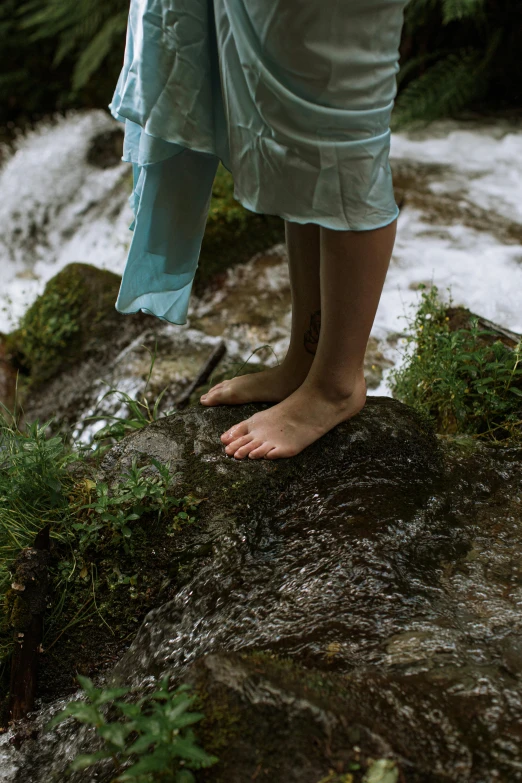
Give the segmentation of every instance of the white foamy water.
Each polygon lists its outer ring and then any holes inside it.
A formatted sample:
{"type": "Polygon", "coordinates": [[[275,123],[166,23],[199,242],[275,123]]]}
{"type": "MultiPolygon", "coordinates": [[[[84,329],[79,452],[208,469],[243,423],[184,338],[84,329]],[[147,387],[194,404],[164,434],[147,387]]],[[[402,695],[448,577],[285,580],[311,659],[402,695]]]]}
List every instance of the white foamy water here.
{"type": "MultiPolygon", "coordinates": [[[[394,134],[392,142],[392,161],[440,166],[440,175],[430,176],[429,190],[434,198],[451,197],[456,209],[485,210],[488,215],[487,226],[470,226],[458,221],[437,218],[406,202],[400,216],[396,246],[373,329],[374,336],[383,341],[384,355],[397,363],[404,341],[396,347],[385,339],[408,328],[405,318],[420,300],[418,282],[435,283],[446,300],[450,286],[454,304],[463,304],[473,311],[512,330],[522,332],[522,310],[520,303],[522,272],[522,239],[522,129],[498,121],[487,124],[440,122],[418,135],[394,134]],[[512,222],[514,229],[506,240],[506,232],[495,230],[496,221],[500,227],[512,222]]],[[[85,160],[91,141],[99,133],[119,126],[107,113],[100,110],[73,114],[52,124],[45,124],[19,142],[17,152],[8,158],[0,172],[0,261],[3,279],[0,294],[0,331],[8,331],[43,288],[48,279],[69,262],[80,261],[122,273],[131,236],[128,227],[133,217],[127,201],[130,190],[130,165],[123,163],[104,170],[91,165],[85,160]]],[[[386,378],[374,394],[389,394],[386,378]]]]}
{"type": "Polygon", "coordinates": [[[128,228],[133,217],[127,201],[130,191],[130,164],[121,163],[111,168],[101,169],[87,162],[87,156],[92,140],[99,134],[121,126],[102,110],[72,114],[53,123],[43,123],[38,129],[19,140],[15,154],[8,158],[0,171],[0,267],[2,271],[2,284],[0,292],[0,331],[9,331],[20,316],[42,290],[46,282],[69,262],[84,262],[122,273],[131,233],[128,228]]]}
{"type": "MultiPolygon", "coordinates": [[[[516,332],[522,332],[522,308],[519,301],[522,288],[522,129],[500,123],[471,127],[453,122],[438,122],[418,136],[395,134],[392,141],[392,162],[435,164],[441,167],[440,178],[431,181],[429,187],[435,199],[440,196],[452,197],[456,210],[485,210],[488,216],[487,231],[452,222],[434,221],[433,217],[406,204],[399,219],[396,245],[374,324],[373,335],[383,340],[384,354],[396,364],[400,363],[406,341],[400,339],[397,348],[387,345],[386,338],[394,332],[403,332],[420,299],[417,283],[434,283],[444,301],[449,301],[449,287],[454,305],[462,305],[482,316],[516,332]],[[509,222],[513,223],[511,238],[499,238],[500,228],[509,222]]],[[[385,370],[383,382],[372,394],[390,394],[385,370]]]]}

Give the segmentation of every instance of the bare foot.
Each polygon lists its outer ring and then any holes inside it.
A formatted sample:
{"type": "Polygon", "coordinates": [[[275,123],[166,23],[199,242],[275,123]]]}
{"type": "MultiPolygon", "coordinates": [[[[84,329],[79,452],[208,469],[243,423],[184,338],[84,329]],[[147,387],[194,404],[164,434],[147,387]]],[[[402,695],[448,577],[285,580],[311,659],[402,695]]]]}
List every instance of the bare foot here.
{"type": "Polygon", "coordinates": [[[231,428],[220,437],[226,446],[225,450],[228,455],[241,459],[247,456],[252,459],[261,458],[273,459],[294,456],[342,421],[352,417],[362,409],[366,400],[366,385],[363,372],[357,379],[352,392],[336,396],[326,388],[320,388],[307,380],[292,394],[279,404],[258,413],[231,428]]]}
{"type": "Polygon", "coordinates": [[[304,382],[314,356],[310,356],[310,363],[303,362],[299,367],[292,367],[284,362],[279,366],[263,371],[245,375],[221,382],[213,387],[205,394],[200,397],[200,402],[207,406],[241,404],[252,402],[279,402],[289,396],[304,382]]]}

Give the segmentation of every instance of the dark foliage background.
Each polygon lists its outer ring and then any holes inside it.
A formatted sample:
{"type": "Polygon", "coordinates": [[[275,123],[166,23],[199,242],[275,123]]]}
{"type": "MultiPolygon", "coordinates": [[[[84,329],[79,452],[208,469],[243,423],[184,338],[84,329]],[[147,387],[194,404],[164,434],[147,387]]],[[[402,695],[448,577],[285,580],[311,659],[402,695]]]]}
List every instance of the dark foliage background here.
{"type": "MultiPolygon", "coordinates": [[[[464,109],[520,109],[522,105],[522,58],[519,53],[522,37],[522,0],[411,0],[407,6],[401,53],[401,71],[399,75],[399,93],[394,118],[396,127],[455,114],[464,109]]],[[[74,107],[108,106],[123,59],[128,0],[31,0],[21,4],[16,0],[0,0],[0,124],[33,122],[48,113],[74,107]]]]}

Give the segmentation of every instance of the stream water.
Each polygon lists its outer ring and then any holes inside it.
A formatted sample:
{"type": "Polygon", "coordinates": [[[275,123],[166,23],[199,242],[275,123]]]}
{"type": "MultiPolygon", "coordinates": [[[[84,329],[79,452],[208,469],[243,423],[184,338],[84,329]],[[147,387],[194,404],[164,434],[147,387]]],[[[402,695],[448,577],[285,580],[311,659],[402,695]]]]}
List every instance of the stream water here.
{"type": "MultiPolygon", "coordinates": [[[[469,122],[439,122],[416,134],[394,134],[392,141],[392,162],[398,197],[402,204],[396,246],[372,332],[387,360],[393,364],[400,362],[406,321],[419,301],[418,283],[435,283],[446,300],[449,286],[455,302],[511,330],[522,332],[522,318],[518,292],[522,289],[522,132],[519,125],[502,120],[469,122]]],[[[81,261],[122,273],[130,240],[131,209],[127,201],[130,191],[130,166],[113,159],[98,161],[91,156],[94,140],[120,127],[106,112],[98,110],[74,114],[39,126],[35,131],[18,139],[15,152],[7,151],[0,166],[0,260],[3,284],[0,293],[0,331],[8,331],[53,275],[69,262],[81,261]]],[[[246,329],[238,346],[245,360],[264,340],[272,341],[272,333],[249,335],[246,329]]],[[[288,282],[274,267],[270,292],[277,311],[280,287],[288,282]]],[[[386,371],[374,394],[389,394],[386,371]]],[[[273,342],[277,352],[287,347],[278,330],[273,342]]],[[[231,322],[242,316],[245,305],[238,302],[238,313],[229,312],[231,322]]],[[[287,332],[288,318],[284,317],[280,324],[287,332]]],[[[232,275],[230,286],[240,285],[232,275]]]]}

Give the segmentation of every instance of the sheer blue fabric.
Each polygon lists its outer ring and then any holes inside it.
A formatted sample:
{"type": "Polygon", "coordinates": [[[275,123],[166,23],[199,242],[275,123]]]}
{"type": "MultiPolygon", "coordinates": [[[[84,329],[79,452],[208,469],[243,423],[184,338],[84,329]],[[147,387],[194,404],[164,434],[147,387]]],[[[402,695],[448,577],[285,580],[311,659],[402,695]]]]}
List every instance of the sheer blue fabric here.
{"type": "Polygon", "coordinates": [[[186,323],[192,285],[200,254],[215,174],[220,161],[233,174],[235,198],[247,209],[301,223],[313,222],[337,230],[368,230],[389,224],[398,216],[389,161],[389,122],[395,96],[399,46],[405,0],[153,0],[131,0],[124,63],[109,109],[115,118],[125,123],[124,160],[133,163],[134,186],[130,201],[134,212],[133,235],[116,307],[123,314],[142,310],[179,325],[186,323]]]}

